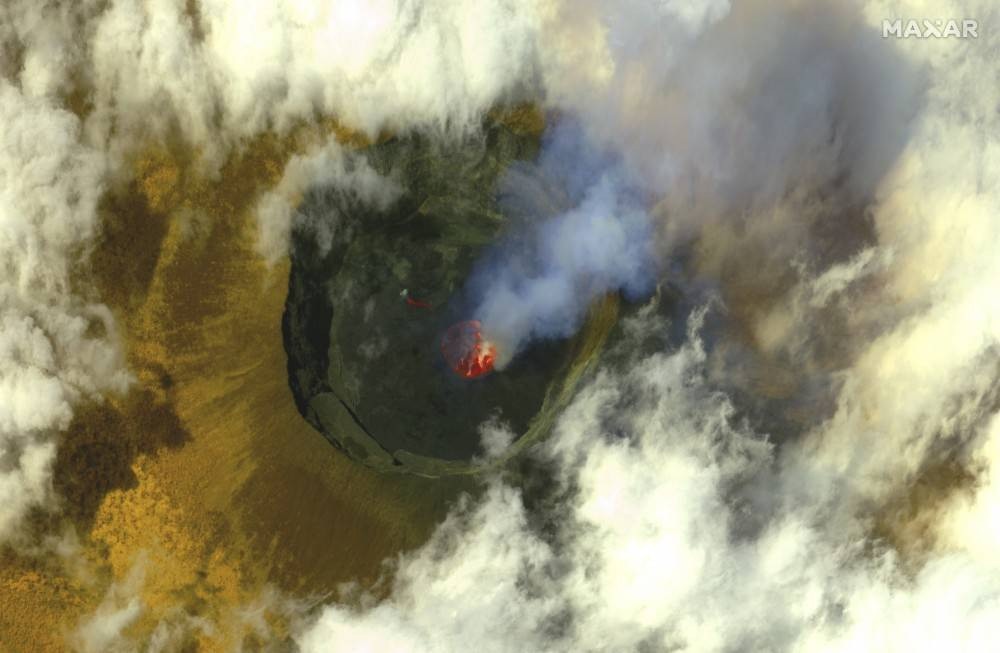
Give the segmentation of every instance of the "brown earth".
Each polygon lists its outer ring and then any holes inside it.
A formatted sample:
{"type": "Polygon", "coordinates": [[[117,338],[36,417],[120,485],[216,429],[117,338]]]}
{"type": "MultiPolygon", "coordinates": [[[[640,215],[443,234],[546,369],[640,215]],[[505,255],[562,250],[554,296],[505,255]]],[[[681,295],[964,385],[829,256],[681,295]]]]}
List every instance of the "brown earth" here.
{"type": "MultiPolygon", "coordinates": [[[[354,463],[335,450],[299,416],[288,387],[280,325],[290,268],[287,259],[271,267],[256,252],[257,227],[251,211],[254,198],[277,182],[288,157],[318,135],[304,129],[285,139],[264,137],[248,145],[212,179],[194,172],[194,154],[177,147],[151,146],[134,160],[135,181],[108,194],[103,235],[91,259],[98,292],[116,314],[136,381],[130,394],[81,408],[60,447],[54,479],[65,515],[81,538],[78,552],[58,561],[52,556],[3,550],[0,572],[0,651],[63,651],[77,626],[97,608],[111,583],[123,583],[137,564],[143,572],[138,591],[146,610],[126,633],[141,642],[162,622],[185,624],[195,615],[214,624],[211,633],[188,627],[183,650],[224,650],[258,636],[241,611],[250,606],[262,607],[280,636],[289,605],[274,597],[328,597],[340,583],[355,580],[368,585],[381,574],[383,560],[421,543],[460,489],[472,486],[469,480],[438,481],[403,475],[382,475],[354,463]]],[[[50,517],[39,516],[41,536],[61,533],[65,525],[50,517]]]]}

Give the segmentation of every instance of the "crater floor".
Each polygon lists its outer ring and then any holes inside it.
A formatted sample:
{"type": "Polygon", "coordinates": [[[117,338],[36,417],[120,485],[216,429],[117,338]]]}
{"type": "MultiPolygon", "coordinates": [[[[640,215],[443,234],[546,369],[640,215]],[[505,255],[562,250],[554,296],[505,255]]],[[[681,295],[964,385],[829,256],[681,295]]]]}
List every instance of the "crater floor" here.
{"type": "Polygon", "coordinates": [[[493,417],[504,420],[519,437],[531,429],[554,385],[571,367],[579,339],[541,343],[519,356],[505,369],[476,379],[463,379],[447,367],[440,350],[441,338],[450,325],[472,317],[461,293],[470,272],[485,250],[513,226],[498,206],[498,182],[512,161],[533,159],[539,147],[537,135],[518,133],[502,124],[490,124],[484,136],[459,143],[441,143],[418,137],[396,138],[370,147],[364,153],[370,165],[383,175],[393,174],[404,189],[402,196],[385,211],[359,205],[343,192],[327,188],[315,188],[303,199],[293,236],[292,263],[283,327],[290,385],[301,413],[325,437],[355,459],[374,466],[434,475],[472,469],[473,458],[481,453],[478,426],[493,417]],[[327,248],[317,234],[325,230],[334,235],[327,248]]]}

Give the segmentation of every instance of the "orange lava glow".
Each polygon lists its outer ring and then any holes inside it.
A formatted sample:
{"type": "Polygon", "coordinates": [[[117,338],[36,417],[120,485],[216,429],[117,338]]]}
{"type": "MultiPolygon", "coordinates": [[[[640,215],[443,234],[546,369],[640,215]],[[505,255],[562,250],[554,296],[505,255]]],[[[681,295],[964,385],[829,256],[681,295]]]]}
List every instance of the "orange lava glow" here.
{"type": "Polygon", "coordinates": [[[493,370],[496,357],[496,347],[482,336],[482,324],[475,319],[454,324],[447,330],[442,340],[441,349],[443,355],[450,368],[458,375],[467,379],[472,379],[484,376],[493,370]]]}

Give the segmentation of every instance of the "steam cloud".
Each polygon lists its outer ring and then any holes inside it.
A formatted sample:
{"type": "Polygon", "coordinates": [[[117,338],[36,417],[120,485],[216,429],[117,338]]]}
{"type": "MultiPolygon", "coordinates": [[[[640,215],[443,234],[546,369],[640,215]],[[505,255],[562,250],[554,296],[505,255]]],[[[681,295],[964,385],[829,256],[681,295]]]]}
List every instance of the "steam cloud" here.
{"type": "Polygon", "coordinates": [[[536,170],[521,170],[505,183],[511,195],[506,201],[527,213],[526,233],[516,233],[473,274],[470,291],[481,298],[472,314],[483,323],[488,338],[498,345],[497,365],[501,368],[532,339],[566,337],[576,331],[590,302],[605,293],[622,290],[634,298],[651,289],[657,272],[652,243],[653,225],[635,190],[629,188],[626,173],[589,148],[576,128],[557,127],[536,170]],[[537,213],[546,209],[545,192],[541,191],[542,198],[523,197],[522,182],[531,190],[536,184],[531,178],[551,178],[555,193],[574,208],[539,221],[537,213]]]}
{"type": "MultiPolygon", "coordinates": [[[[537,220],[515,239],[474,279],[472,292],[480,298],[473,313],[500,346],[500,356],[513,357],[531,338],[564,337],[575,331],[586,305],[602,293],[621,289],[634,298],[658,278],[657,259],[669,257],[718,221],[763,221],[777,207],[803,214],[796,220],[781,219],[782,243],[773,244],[794,257],[806,245],[814,223],[871,201],[871,193],[902,148],[918,97],[918,72],[851,11],[830,3],[807,7],[748,2],[724,12],[720,5],[655,7],[636,5],[608,17],[596,9],[583,17],[599,22],[607,36],[597,47],[615,71],[607,79],[573,82],[575,75],[553,74],[561,108],[579,116],[583,129],[560,129],[548,142],[536,175],[553,179],[554,192],[573,207],[560,216],[537,220]]],[[[510,183],[510,191],[520,209],[538,202],[533,185],[510,183]]]]}
{"type": "MultiPolygon", "coordinates": [[[[250,136],[332,115],[372,136],[383,129],[469,132],[496,102],[544,95],[547,105],[571,117],[580,129],[554,134],[536,168],[513,173],[507,188],[510,207],[539,208],[527,178],[548,179],[558,199],[487,264],[479,309],[515,352],[530,339],[571,333],[594,295],[621,287],[639,294],[665,270],[675,270],[698,310],[665,318],[655,302],[628,326],[633,342],[661,344],[644,358],[626,349],[580,393],[535,461],[553,473],[546,501],[534,501],[506,479],[494,478],[482,498],[459,505],[426,545],[399,560],[388,596],[326,606],[295,636],[304,651],[717,650],[989,650],[1000,611],[998,344],[1000,337],[1000,170],[997,163],[1000,87],[995,83],[996,11],[986,2],[951,3],[950,14],[980,20],[980,39],[882,41],[876,27],[883,18],[924,16],[920,3],[602,3],[438,2],[242,3],[121,0],[61,6],[16,0],[0,8],[0,225],[0,540],[13,537],[28,510],[49,500],[52,460],[75,403],[129,386],[112,318],[79,274],[97,235],[99,195],[140,140],[179,133],[202,152],[209,171],[250,136]],[[944,485],[913,514],[892,511],[927,472],[956,464],[977,480],[959,493],[944,485]],[[788,403],[806,415],[779,429],[768,399],[782,374],[788,403]],[[79,116],[65,109],[82,89],[91,106],[79,116]],[[708,333],[714,320],[733,327],[722,336],[708,333]],[[673,326],[687,334],[680,343],[665,344],[673,326]]],[[[286,241],[291,199],[310,181],[344,182],[374,202],[392,196],[391,184],[349,164],[332,144],[292,163],[276,195],[261,199],[262,252],[277,257],[286,241]]],[[[106,647],[140,607],[115,600],[82,635],[88,646],[106,647]]]]}

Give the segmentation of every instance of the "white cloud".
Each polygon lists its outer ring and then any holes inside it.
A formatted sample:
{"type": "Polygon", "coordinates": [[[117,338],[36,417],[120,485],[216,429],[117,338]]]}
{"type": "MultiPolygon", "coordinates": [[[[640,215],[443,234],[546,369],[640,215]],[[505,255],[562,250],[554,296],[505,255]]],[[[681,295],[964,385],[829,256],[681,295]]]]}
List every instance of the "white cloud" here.
{"type": "Polygon", "coordinates": [[[123,632],[142,615],[144,608],[139,595],[145,579],[147,559],[140,555],[124,579],[111,585],[97,610],[81,622],[69,638],[69,644],[79,653],[117,652],[126,653],[137,650],[137,646],[123,632]]]}
{"type": "Polygon", "coordinates": [[[44,504],[50,493],[51,468],[56,452],[54,433],[68,427],[74,403],[110,391],[123,391],[129,382],[110,312],[100,304],[89,302],[73,292],[87,286],[74,276],[97,232],[96,208],[103,182],[104,157],[78,142],[79,124],[73,115],[52,107],[46,100],[28,98],[6,82],[0,82],[0,120],[5,125],[0,142],[0,311],[0,505],[0,540],[11,537],[24,514],[32,507],[44,504]]]}
{"type": "Polygon", "coordinates": [[[321,116],[332,116],[373,136],[381,130],[406,130],[415,127],[461,131],[476,127],[483,114],[501,100],[522,97],[533,84],[533,51],[537,46],[538,9],[531,2],[439,2],[341,0],[335,3],[253,1],[237,3],[209,0],[191,4],[175,0],[117,0],[100,6],[84,3],[61,10],[39,10],[34,2],[19,0],[9,8],[13,34],[27,47],[29,63],[19,73],[21,84],[36,94],[50,94],[66,88],[75,76],[92,89],[93,112],[87,118],[88,137],[96,143],[107,143],[114,152],[144,138],[162,138],[173,128],[203,149],[206,164],[217,164],[239,139],[267,131],[283,131],[321,116]]]}
{"type": "Polygon", "coordinates": [[[655,650],[725,651],[740,648],[775,650],[932,650],[948,642],[965,650],[988,650],[990,623],[1000,615],[996,569],[960,552],[937,556],[911,580],[896,565],[892,553],[866,550],[863,518],[835,526],[825,505],[781,492],[784,479],[775,476],[771,445],[735,421],[730,401],[707,386],[703,376],[705,356],[695,341],[674,354],[662,354],[643,360],[626,373],[600,375],[565,413],[546,452],[558,472],[559,491],[566,493],[558,511],[544,516],[556,532],[541,536],[517,490],[495,480],[479,503],[456,511],[425,547],[400,560],[389,598],[356,608],[330,605],[298,640],[305,651],[392,650],[408,651],[515,650],[580,651],[655,650]]]}
{"type": "Polygon", "coordinates": [[[341,211],[353,204],[360,204],[377,209],[385,209],[398,198],[401,188],[392,176],[384,177],[371,168],[365,159],[345,151],[336,140],[330,140],[302,154],[293,155],[285,167],[282,178],[275,189],[267,192],[258,200],[256,212],[259,229],[258,248],[269,261],[274,262],[289,251],[292,226],[309,230],[313,235],[321,252],[327,251],[337,230],[341,211]],[[326,189],[335,188],[338,192],[338,204],[323,203],[321,214],[307,216],[296,212],[306,192],[318,188],[326,189]]]}
{"type": "Polygon", "coordinates": [[[201,10],[206,32],[206,51],[224,79],[223,103],[232,121],[260,128],[262,121],[309,117],[314,110],[338,117],[371,133],[385,127],[404,128],[414,125],[474,124],[493,103],[523,83],[534,42],[532,2],[364,2],[349,0],[333,4],[252,2],[236,4],[214,1],[204,2],[201,10]]]}
{"type": "Polygon", "coordinates": [[[507,449],[513,443],[517,436],[506,422],[502,421],[499,415],[495,415],[479,426],[479,433],[484,461],[499,460],[507,449]]]}

